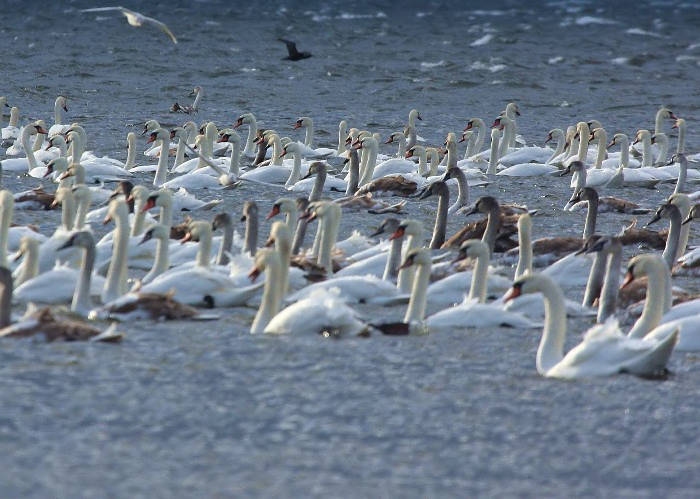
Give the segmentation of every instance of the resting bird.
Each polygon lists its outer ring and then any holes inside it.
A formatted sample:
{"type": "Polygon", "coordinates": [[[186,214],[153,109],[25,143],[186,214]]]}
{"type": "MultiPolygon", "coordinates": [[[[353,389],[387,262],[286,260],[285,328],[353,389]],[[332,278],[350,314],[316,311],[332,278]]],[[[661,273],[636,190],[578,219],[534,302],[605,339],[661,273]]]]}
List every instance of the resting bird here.
{"type": "Polygon", "coordinates": [[[296,61],[303,59],[309,58],[313,55],[308,52],[299,52],[296,47],[296,42],[291,41],[280,38],[278,40],[286,44],[288,52],[288,56],[283,58],[283,60],[287,60],[296,61]]]}
{"type": "Polygon", "coordinates": [[[126,17],[128,22],[131,26],[140,27],[142,26],[144,22],[153,24],[159,28],[169,36],[173,43],[178,44],[177,40],[175,36],[165,24],[153,18],[145,16],[142,14],[125,8],[120,6],[115,6],[113,7],[102,7],[98,8],[82,9],[81,12],[98,12],[116,10],[120,11],[126,17]]]}

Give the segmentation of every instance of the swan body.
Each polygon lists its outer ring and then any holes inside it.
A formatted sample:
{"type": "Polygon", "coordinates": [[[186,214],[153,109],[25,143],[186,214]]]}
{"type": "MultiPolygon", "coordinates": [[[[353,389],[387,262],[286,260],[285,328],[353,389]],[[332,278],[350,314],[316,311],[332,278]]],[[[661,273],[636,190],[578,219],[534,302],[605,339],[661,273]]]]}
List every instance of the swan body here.
{"type": "Polygon", "coordinates": [[[312,294],[330,293],[333,288],[337,297],[346,303],[391,304],[396,303],[396,298],[402,293],[391,283],[371,275],[357,276],[336,277],[332,279],[312,284],[294,293],[288,297],[288,301],[293,302],[308,298],[312,294]]]}
{"type": "Polygon", "coordinates": [[[537,353],[537,370],[543,376],[564,379],[574,379],[598,376],[608,376],[625,372],[642,376],[653,376],[662,374],[675,345],[678,335],[677,330],[662,341],[649,341],[625,337],[620,331],[616,321],[610,320],[604,324],[595,326],[584,334],[583,341],[564,355],[563,351],[566,332],[566,319],[564,311],[564,298],[560,289],[550,278],[537,274],[531,274],[518,279],[506,296],[506,300],[516,297],[522,294],[542,292],[546,303],[546,320],[541,341],[537,353]]]}

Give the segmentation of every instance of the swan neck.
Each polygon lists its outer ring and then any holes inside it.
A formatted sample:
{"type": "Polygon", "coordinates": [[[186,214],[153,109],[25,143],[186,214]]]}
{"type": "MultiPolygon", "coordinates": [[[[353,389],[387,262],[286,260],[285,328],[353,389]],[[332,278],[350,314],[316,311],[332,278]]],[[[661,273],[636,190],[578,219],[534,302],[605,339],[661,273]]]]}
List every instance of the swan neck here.
{"type": "Polygon", "coordinates": [[[545,323],[541,340],[538,348],[536,361],[537,369],[540,374],[545,375],[557,364],[562,360],[566,333],[566,321],[564,296],[559,288],[554,282],[548,280],[541,283],[541,291],[544,297],[545,317],[545,323]]]}
{"type": "Polygon", "coordinates": [[[223,228],[223,232],[222,239],[217,256],[215,263],[218,265],[227,265],[230,260],[228,256],[232,249],[233,238],[234,232],[232,223],[227,223],[223,228]]]}
{"type": "Polygon", "coordinates": [[[272,258],[267,260],[265,270],[266,278],[260,307],[251,326],[250,334],[254,334],[263,333],[265,328],[271,320],[279,311],[282,298],[280,282],[281,274],[281,265],[280,258],[272,258]]]}
{"type": "Polygon", "coordinates": [[[481,122],[477,124],[477,137],[474,144],[474,154],[477,154],[482,148],[485,141],[486,130],[485,123],[481,122]]]}
{"type": "Polygon", "coordinates": [[[29,170],[36,168],[38,165],[36,159],[34,155],[33,149],[29,142],[29,138],[31,130],[29,126],[25,126],[22,133],[21,138],[21,142],[26,154],[27,160],[29,164],[29,170]]]}
{"type": "Polygon", "coordinates": [[[377,145],[373,143],[370,146],[369,151],[367,154],[367,160],[364,171],[362,177],[359,182],[359,187],[363,186],[372,180],[372,178],[376,164],[377,152],[377,145]]]}
{"type": "Polygon", "coordinates": [[[500,141],[499,133],[492,133],[492,138],[490,152],[490,156],[487,171],[486,173],[490,175],[495,175],[499,157],[499,139],[500,141]]]}
{"type": "MultiPolygon", "coordinates": [[[[272,160],[270,164],[277,166],[283,166],[283,160],[280,156],[282,152],[282,148],[281,141],[280,137],[277,135],[273,135],[273,145],[272,160]]],[[[295,155],[296,158],[296,152],[295,155]]]]}
{"type": "Polygon", "coordinates": [[[13,215],[14,201],[11,191],[7,190],[0,191],[0,208],[2,212],[0,220],[0,267],[8,268],[7,256],[9,232],[13,215]]]}
{"type": "Polygon", "coordinates": [[[289,265],[291,257],[291,242],[289,238],[289,232],[281,237],[277,234],[275,248],[279,255],[281,266],[280,265],[279,289],[280,299],[284,298],[288,292],[289,286],[289,265]]]}
{"type": "Polygon", "coordinates": [[[670,222],[670,227],[664,251],[663,250],[662,258],[670,270],[674,266],[678,256],[678,251],[680,248],[681,217],[678,211],[674,210],[671,215],[670,222]]]}
{"type": "MultiPolygon", "coordinates": [[[[674,194],[682,193],[686,191],[687,169],[687,160],[681,160],[679,164],[679,172],[677,181],[676,186],[674,190],[674,194]]],[[[688,224],[682,227],[686,228],[688,224]]]]}
{"type": "Polygon", "coordinates": [[[243,250],[253,256],[255,256],[257,248],[258,240],[259,223],[257,215],[248,213],[246,217],[246,221],[244,237],[244,246],[243,250]]]}
{"type": "Polygon", "coordinates": [[[313,148],[313,136],[314,130],[313,123],[309,122],[306,128],[304,145],[305,144],[308,148],[313,148]]]}
{"type": "Polygon", "coordinates": [[[642,314],[635,323],[628,335],[630,338],[642,338],[650,331],[658,326],[665,311],[666,298],[665,294],[670,293],[670,286],[671,280],[669,268],[654,261],[647,273],[648,280],[646,291],[646,298],[642,314]]]}
{"type": "Polygon", "coordinates": [[[684,123],[680,125],[679,124],[678,129],[679,130],[678,134],[677,153],[682,154],[680,153],[685,153],[686,128],[686,126],[684,123]]]}
{"type": "Polygon", "coordinates": [[[652,159],[651,142],[649,134],[645,133],[642,138],[642,167],[652,166],[652,159]]]}
{"type": "Polygon", "coordinates": [[[590,133],[587,127],[582,127],[582,128],[579,134],[579,139],[578,160],[585,164],[587,157],[588,150],[589,146],[589,141],[590,133]]]}
{"type": "Polygon", "coordinates": [[[347,136],[347,124],[344,120],[339,124],[338,141],[338,147],[336,153],[339,157],[345,150],[345,143],[347,136]]]}
{"type": "Polygon", "coordinates": [[[90,293],[91,278],[96,254],[95,244],[93,243],[84,248],[83,260],[81,266],[78,285],[74,293],[71,305],[71,310],[82,315],[86,314],[91,310],[90,293]]]}
{"type": "Polygon", "coordinates": [[[0,270],[0,286],[2,286],[2,290],[0,294],[0,329],[10,325],[11,321],[12,303],[13,285],[12,276],[10,270],[3,266],[0,270]]]}
{"type": "Polygon", "coordinates": [[[546,160],[545,164],[550,164],[555,158],[559,156],[564,152],[565,144],[565,137],[562,135],[560,135],[557,141],[557,144],[554,151],[547,161],[546,160]]]}
{"type": "Polygon", "coordinates": [[[320,201],[323,190],[327,174],[326,170],[325,168],[321,168],[316,175],[312,189],[308,197],[309,202],[320,201]]]}
{"type": "Polygon", "coordinates": [[[489,263],[488,254],[478,255],[473,271],[469,297],[471,299],[476,299],[480,303],[485,303],[487,291],[487,282],[486,282],[489,263]]]}
{"type": "Polygon", "coordinates": [[[211,253],[212,237],[210,232],[208,231],[200,235],[199,246],[196,262],[197,266],[205,269],[209,269],[210,265],[210,257],[211,253]]]}
{"type": "Polygon", "coordinates": [[[136,153],[135,141],[131,140],[128,144],[127,159],[124,168],[128,170],[134,167],[135,163],[136,153]]]}
{"type": "Polygon", "coordinates": [[[514,139],[513,126],[511,120],[503,120],[504,128],[503,134],[501,138],[500,143],[498,147],[498,153],[497,160],[507,154],[510,144],[512,135],[514,139]]]}
{"type": "Polygon", "coordinates": [[[64,228],[68,231],[72,230],[75,218],[74,213],[74,201],[72,195],[68,195],[63,199],[62,204],[62,224],[64,228]]]}
{"type": "Polygon", "coordinates": [[[229,174],[235,178],[238,178],[240,174],[240,144],[241,143],[237,142],[232,143],[229,170],[229,174]]]}
{"type": "Polygon", "coordinates": [[[301,164],[301,155],[299,151],[295,151],[293,154],[293,167],[289,177],[286,183],[285,182],[285,187],[289,188],[290,187],[299,181],[300,176],[301,164]]]}
{"type": "Polygon", "coordinates": [[[169,266],[169,239],[165,238],[158,238],[156,244],[156,254],[153,266],[147,275],[142,280],[143,284],[150,282],[158,276],[168,270],[169,266]]]}
{"type": "Polygon", "coordinates": [[[86,196],[80,199],[77,203],[74,225],[74,230],[83,230],[91,202],[91,194],[87,194],[86,196]]]}
{"type": "Polygon", "coordinates": [[[517,266],[515,272],[514,281],[526,274],[532,273],[532,253],[531,230],[531,223],[529,220],[529,215],[524,215],[519,219],[518,228],[519,250],[519,257],[517,266]],[[524,221],[524,217],[528,217],[528,221],[524,221]]]}
{"type": "Polygon", "coordinates": [[[659,144],[659,154],[656,159],[656,163],[660,165],[665,165],[666,161],[666,158],[668,154],[669,146],[668,139],[664,134],[659,134],[659,140],[657,141],[659,144]]]}
{"type": "Polygon", "coordinates": [[[397,270],[400,264],[401,252],[402,238],[397,238],[391,241],[383,276],[383,280],[392,281],[396,279],[398,273],[397,270]]]}
{"type": "MultiPolygon", "coordinates": [[[[404,268],[399,271],[397,279],[397,288],[403,293],[410,293],[412,286],[415,273],[415,269],[413,266],[404,268]]],[[[419,234],[414,235],[410,235],[407,239],[402,258],[406,256],[409,251],[422,245],[423,233],[422,235],[422,229],[419,234]]]]}
{"type": "Polygon", "coordinates": [[[350,154],[350,169],[347,189],[346,190],[346,195],[349,196],[353,195],[358,189],[359,177],[359,157],[356,150],[352,150],[349,154],[350,154]]]}
{"type": "Polygon", "coordinates": [[[255,140],[257,133],[257,124],[255,119],[251,117],[249,125],[249,130],[244,151],[244,154],[248,156],[253,156],[255,153],[255,140]]]}
{"type": "Polygon", "coordinates": [[[584,240],[594,235],[595,233],[596,226],[599,201],[598,199],[588,199],[588,208],[584,227],[583,236],[584,240]]]}
{"type": "Polygon", "coordinates": [[[427,158],[427,154],[424,149],[417,154],[419,160],[418,162],[417,171],[420,176],[425,175],[428,171],[427,158]]]}
{"type": "Polygon", "coordinates": [[[323,227],[321,244],[317,263],[325,269],[327,276],[331,276],[333,273],[332,258],[332,250],[336,240],[339,226],[339,218],[335,215],[331,215],[330,217],[326,216],[323,221],[323,227]]]}
{"type": "MultiPolygon", "coordinates": [[[[166,181],[167,176],[169,145],[168,140],[161,140],[161,151],[158,162],[156,172],[153,183],[154,186],[160,188],[166,181]]],[[[200,156],[199,163],[204,163],[200,156]]]]}
{"type": "Polygon", "coordinates": [[[444,193],[441,193],[438,200],[437,214],[432,239],[429,245],[430,249],[439,249],[444,243],[446,235],[446,228],[449,204],[449,190],[446,188],[444,193]]]}
{"type": "Polygon", "coordinates": [[[616,241],[611,246],[607,260],[604,283],[602,288],[597,317],[597,322],[602,324],[608,318],[615,314],[618,294],[620,275],[620,269],[622,261],[622,250],[620,242],[616,241]]]}
{"type": "Polygon", "coordinates": [[[596,299],[600,297],[604,283],[606,266],[607,252],[602,250],[595,253],[593,260],[582,303],[584,307],[592,308],[596,299]]]}
{"type": "Polygon", "coordinates": [[[413,284],[411,294],[404,321],[406,323],[410,323],[416,321],[421,321],[424,319],[427,300],[427,289],[431,272],[431,264],[420,264],[418,267],[413,284]]]}
{"type": "Polygon", "coordinates": [[[482,237],[482,241],[487,244],[489,251],[489,257],[493,254],[495,243],[500,225],[500,209],[496,210],[493,210],[488,213],[487,223],[486,228],[482,237]]]}
{"type": "Polygon", "coordinates": [[[127,293],[127,269],[128,247],[129,240],[128,233],[128,221],[125,211],[120,210],[113,219],[116,226],[113,241],[113,252],[102,294],[102,302],[107,303],[112,301],[127,293]]]}
{"type": "MultiPolygon", "coordinates": [[[[175,168],[184,162],[185,158],[186,139],[181,137],[178,141],[178,147],[177,147],[175,160],[173,169],[175,168]]],[[[166,168],[167,171],[167,165],[166,168]]]]}

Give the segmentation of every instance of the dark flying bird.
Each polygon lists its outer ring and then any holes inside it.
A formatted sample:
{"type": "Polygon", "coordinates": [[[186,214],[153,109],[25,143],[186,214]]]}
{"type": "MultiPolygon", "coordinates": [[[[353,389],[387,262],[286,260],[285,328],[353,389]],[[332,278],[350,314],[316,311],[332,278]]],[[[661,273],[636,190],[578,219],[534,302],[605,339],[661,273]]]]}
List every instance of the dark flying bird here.
{"type": "Polygon", "coordinates": [[[97,12],[117,10],[122,12],[121,13],[126,17],[128,22],[131,26],[140,27],[145,23],[150,23],[158,27],[169,36],[173,43],[178,44],[177,40],[175,36],[165,24],[153,18],[145,16],[142,14],[125,8],[120,6],[115,6],[113,7],[106,7],[83,9],[79,12],[97,12]]]}
{"type": "Polygon", "coordinates": [[[299,52],[296,47],[296,43],[292,41],[286,40],[278,37],[278,40],[286,44],[289,56],[283,58],[283,60],[287,60],[296,61],[312,57],[312,54],[308,52],[299,52]]]}

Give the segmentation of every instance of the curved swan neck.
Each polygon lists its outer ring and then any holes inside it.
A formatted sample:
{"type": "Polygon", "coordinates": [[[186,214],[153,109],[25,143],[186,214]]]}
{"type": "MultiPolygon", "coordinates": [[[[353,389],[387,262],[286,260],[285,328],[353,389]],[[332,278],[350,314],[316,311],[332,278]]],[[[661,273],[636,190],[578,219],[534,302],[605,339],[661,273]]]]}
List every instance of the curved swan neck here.
{"type": "Polygon", "coordinates": [[[545,162],[545,164],[550,164],[553,160],[559,156],[564,152],[565,144],[566,140],[565,139],[565,135],[562,133],[558,134],[557,143],[554,151],[551,155],[545,162]]]}
{"type": "Polygon", "coordinates": [[[532,222],[529,214],[523,214],[518,220],[519,257],[517,266],[515,272],[514,281],[526,274],[531,273],[532,269],[532,255],[531,232],[532,222]]]}
{"type": "Polygon", "coordinates": [[[238,141],[232,142],[229,170],[230,175],[236,178],[240,175],[240,142],[238,141]]]}
{"type": "MultiPolygon", "coordinates": [[[[300,177],[301,165],[301,155],[298,149],[294,148],[292,152],[293,156],[293,165],[292,170],[288,179],[284,186],[288,188],[298,182],[300,177]]],[[[277,144],[277,142],[274,143],[277,144]]]]}
{"type": "Polygon", "coordinates": [[[428,263],[418,265],[409,302],[404,320],[405,323],[410,323],[414,321],[420,321],[424,319],[425,312],[427,301],[427,289],[431,272],[431,265],[428,263]]]}
{"type": "Polygon", "coordinates": [[[620,275],[620,269],[622,261],[622,247],[618,238],[614,238],[611,243],[607,260],[604,283],[602,288],[597,317],[597,322],[603,324],[606,319],[615,314],[618,294],[620,275]]]}
{"type": "Polygon", "coordinates": [[[130,137],[132,134],[134,138],[128,138],[128,144],[127,159],[124,165],[125,170],[131,169],[135,164],[136,153],[135,140],[135,135],[132,133],[130,133],[130,137]]]}
{"type": "Polygon", "coordinates": [[[668,154],[669,148],[669,144],[668,137],[663,133],[655,134],[654,141],[656,143],[659,145],[659,154],[656,159],[656,163],[660,165],[665,165],[667,160],[666,158],[668,154]]]}
{"type": "Polygon", "coordinates": [[[477,129],[477,136],[475,140],[474,147],[474,153],[472,154],[477,154],[481,149],[485,141],[486,129],[485,123],[481,119],[475,120],[477,129]]]}
{"type": "Polygon", "coordinates": [[[603,160],[606,158],[607,153],[606,149],[607,137],[604,130],[600,129],[597,129],[596,134],[596,138],[598,139],[596,160],[594,166],[595,169],[601,169],[603,160]]]}
{"type": "Polygon", "coordinates": [[[497,159],[507,154],[512,139],[513,143],[515,139],[514,126],[514,122],[506,117],[501,117],[501,122],[504,128],[503,135],[502,135],[498,149],[498,154],[497,159]]]}
{"type": "Polygon", "coordinates": [[[0,210],[2,210],[0,217],[0,267],[8,267],[7,255],[9,232],[13,215],[14,203],[12,192],[8,190],[0,191],[0,210]]]}
{"type": "Polygon", "coordinates": [[[469,188],[465,173],[459,168],[457,168],[454,174],[451,174],[451,177],[455,178],[457,182],[458,186],[458,194],[456,202],[448,209],[448,214],[451,214],[455,212],[460,208],[467,205],[469,197],[469,188]]]}
{"type": "Polygon", "coordinates": [[[590,134],[590,130],[586,122],[581,122],[577,128],[579,129],[579,139],[578,160],[585,164],[587,157],[588,150],[589,146],[590,134]]]}
{"type": "Polygon", "coordinates": [[[557,285],[549,279],[541,279],[540,284],[540,290],[544,296],[545,316],[545,323],[541,340],[538,348],[536,362],[538,372],[544,375],[563,358],[563,354],[566,331],[565,303],[563,294],[557,285]]]}
{"type": "MultiPolygon", "coordinates": [[[[161,150],[153,183],[154,186],[159,188],[166,182],[167,176],[168,161],[169,147],[169,140],[161,139],[161,150]]],[[[200,158],[200,162],[202,162],[201,157],[200,158]]]]}
{"type": "MultiPolygon", "coordinates": [[[[147,275],[142,280],[143,284],[150,282],[158,276],[168,270],[169,266],[169,238],[165,237],[158,237],[156,243],[156,254],[153,266],[147,275]]],[[[169,228],[164,229],[169,233],[169,228]]]]}
{"type": "Polygon", "coordinates": [[[651,261],[647,273],[648,280],[646,291],[646,298],[642,314],[635,323],[628,335],[630,338],[642,338],[650,331],[658,326],[665,311],[664,307],[666,300],[667,285],[671,282],[670,272],[668,268],[657,261],[651,261]]]}
{"type": "Polygon", "coordinates": [[[282,299],[282,287],[280,286],[282,261],[279,255],[275,252],[274,258],[269,255],[266,258],[266,264],[265,268],[266,278],[260,307],[251,326],[251,334],[262,333],[269,322],[279,311],[282,299]]]}
{"type": "Polygon", "coordinates": [[[488,166],[486,173],[493,176],[496,172],[497,165],[499,160],[499,141],[501,137],[500,131],[496,129],[493,129],[491,135],[491,143],[490,156],[488,166]]]}
{"type": "Polygon", "coordinates": [[[29,165],[29,170],[36,168],[38,164],[34,155],[33,146],[31,146],[29,142],[29,138],[31,134],[32,128],[29,124],[23,128],[21,139],[21,143],[25,151],[26,155],[29,165]]]}
{"type": "Polygon", "coordinates": [[[0,267],[0,285],[2,288],[0,295],[0,328],[3,328],[11,324],[11,319],[13,286],[12,276],[10,270],[3,266],[4,267],[0,267]]]}
{"type": "Polygon", "coordinates": [[[675,264],[678,256],[679,244],[680,240],[681,222],[682,222],[680,212],[678,209],[670,210],[670,229],[667,238],[665,248],[663,252],[662,257],[670,271],[675,264]]]}

